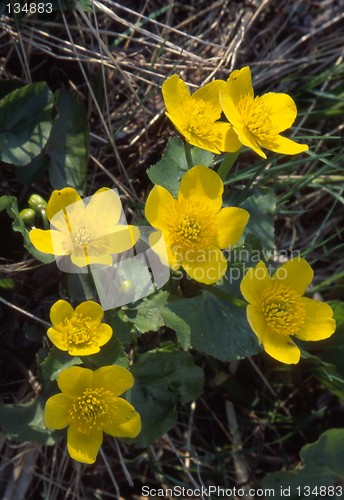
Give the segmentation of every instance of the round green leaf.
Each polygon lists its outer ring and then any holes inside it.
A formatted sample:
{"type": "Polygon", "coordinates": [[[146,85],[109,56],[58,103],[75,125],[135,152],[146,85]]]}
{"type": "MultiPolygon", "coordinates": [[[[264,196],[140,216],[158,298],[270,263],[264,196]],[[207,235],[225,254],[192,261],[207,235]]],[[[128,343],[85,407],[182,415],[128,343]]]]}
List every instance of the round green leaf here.
{"type": "Polygon", "coordinates": [[[38,82],[21,87],[6,95],[0,102],[0,159],[5,162],[19,166],[27,165],[34,158],[39,155],[46,144],[49,136],[52,124],[51,113],[53,102],[53,95],[45,82],[38,82]]]}

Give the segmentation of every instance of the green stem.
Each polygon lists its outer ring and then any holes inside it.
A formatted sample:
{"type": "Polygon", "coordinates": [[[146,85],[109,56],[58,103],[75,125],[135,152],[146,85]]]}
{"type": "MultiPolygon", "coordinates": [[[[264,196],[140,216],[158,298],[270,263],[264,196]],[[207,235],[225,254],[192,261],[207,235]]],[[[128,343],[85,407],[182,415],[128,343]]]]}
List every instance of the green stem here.
{"type": "Polygon", "coordinates": [[[239,155],[241,150],[239,149],[237,152],[233,153],[226,153],[226,154],[219,168],[217,173],[221,178],[224,181],[226,178],[231,169],[239,155]]]}
{"type": "Polygon", "coordinates": [[[213,285],[209,285],[203,284],[198,284],[204,289],[223,300],[239,308],[244,309],[247,307],[247,303],[243,300],[225,292],[219,288],[213,285]]]}
{"type": "Polygon", "coordinates": [[[185,153],[187,164],[189,169],[190,169],[194,166],[193,163],[191,152],[191,145],[185,141],[184,143],[185,153]]]}

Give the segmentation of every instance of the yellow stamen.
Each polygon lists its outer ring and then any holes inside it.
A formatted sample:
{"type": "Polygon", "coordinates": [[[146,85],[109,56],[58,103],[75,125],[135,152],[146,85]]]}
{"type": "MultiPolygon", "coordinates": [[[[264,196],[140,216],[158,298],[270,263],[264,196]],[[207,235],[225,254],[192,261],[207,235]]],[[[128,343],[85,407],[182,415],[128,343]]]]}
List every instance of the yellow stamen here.
{"type": "Polygon", "coordinates": [[[80,397],[77,398],[72,405],[69,412],[71,423],[77,424],[80,430],[80,431],[103,427],[110,420],[115,416],[114,397],[109,391],[102,388],[95,389],[91,388],[87,388],[80,397]]]}
{"type": "Polygon", "coordinates": [[[247,128],[256,136],[260,139],[266,140],[276,136],[277,132],[274,127],[269,116],[269,110],[261,101],[260,97],[253,98],[252,96],[247,94],[240,99],[238,106],[244,122],[247,128]]]}
{"type": "Polygon", "coordinates": [[[69,319],[67,317],[64,321],[62,327],[66,337],[66,341],[70,349],[81,344],[85,344],[91,341],[93,333],[89,324],[92,319],[81,314],[74,313],[73,317],[69,319]]]}
{"type": "Polygon", "coordinates": [[[220,137],[215,135],[213,129],[213,125],[209,119],[209,103],[201,100],[195,100],[185,103],[185,132],[191,136],[199,137],[208,141],[218,141],[220,137]]]}
{"type": "Polygon", "coordinates": [[[292,289],[282,284],[278,283],[279,284],[272,284],[263,294],[262,298],[263,312],[270,327],[277,333],[284,335],[290,335],[297,334],[304,322],[305,315],[305,311],[301,301],[301,297],[292,289]]]}

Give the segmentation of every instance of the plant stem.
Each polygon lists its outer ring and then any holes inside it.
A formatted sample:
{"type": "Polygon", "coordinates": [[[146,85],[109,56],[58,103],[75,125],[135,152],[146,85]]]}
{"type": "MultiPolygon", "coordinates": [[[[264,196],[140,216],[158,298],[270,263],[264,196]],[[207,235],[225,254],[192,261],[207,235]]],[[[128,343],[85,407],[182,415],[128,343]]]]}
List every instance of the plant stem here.
{"type": "Polygon", "coordinates": [[[198,284],[204,289],[223,300],[239,308],[244,309],[245,309],[247,305],[246,301],[243,300],[225,292],[219,288],[213,285],[209,285],[203,284],[198,284]]]}
{"type": "Polygon", "coordinates": [[[193,163],[191,152],[191,145],[185,141],[184,144],[185,151],[185,155],[188,167],[190,169],[194,166],[193,163]]]}
{"type": "Polygon", "coordinates": [[[221,178],[224,181],[226,178],[231,169],[239,155],[241,150],[239,149],[237,152],[233,153],[226,153],[226,154],[219,168],[217,173],[221,178]]]}

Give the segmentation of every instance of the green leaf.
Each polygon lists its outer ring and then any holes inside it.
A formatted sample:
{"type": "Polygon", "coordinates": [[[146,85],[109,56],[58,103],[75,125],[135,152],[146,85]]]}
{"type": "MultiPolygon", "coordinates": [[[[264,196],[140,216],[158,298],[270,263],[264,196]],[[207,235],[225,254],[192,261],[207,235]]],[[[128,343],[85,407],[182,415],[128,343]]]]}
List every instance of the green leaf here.
{"type": "Polygon", "coordinates": [[[147,446],[174,426],[176,422],[176,405],[178,398],[184,403],[196,399],[202,391],[203,383],[203,371],[194,364],[192,356],[188,353],[181,351],[175,352],[150,352],[139,356],[137,361],[133,365],[131,370],[135,380],[134,387],[125,394],[127,398],[141,415],[142,425],[142,430],[137,440],[141,446],[147,446]]]}
{"type": "MultiPolygon", "coordinates": [[[[180,323],[175,323],[175,328],[179,328],[182,324],[182,331],[178,333],[185,338],[190,337],[191,341],[191,346],[202,353],[210,355],[220,360],[227,361],[238,359],[257,354],[259,350],[258,342],[247,321],[245,310],[237,307],[205,291],[197,297],[172,301],[167,304],[165,308],[173,312],[179,319],[180,323]]],[[[173,321],[169,321],[170,326],[173,327],[173,321]]]]}
{"type": "Polygon", "coordinates": [[[164,291],[160,291],[146,298],[145,298],[136,305],[131,307],[130,306],[122,309],[122,318],[134,324],[137,330],[141,333],[145,333],[151,331],[157,331],[165,324],[162,313],[164,304],[167,302],[169,294],[164,291]]]}
{"type": "MultiPolygon", "coordinates": [[[[276,197],[273,191],[268,188],[256,188],[249,191],[245,200],[240,203],[239,206],[247,210],[250,214],[250,218],[246,229],[246,233],[250,233],[256,237],[261,242],[263,249],[272,251],[275,247],[274,222],[274,216],[276,209],[276,197]]],[[[227,201],[229,205],[238,206],[237,203],[235,194],[233,193],[227,201]]]]}
{"type": "Polygon", "coordinates": [[[329,493],[320,495],[319,486],[327,486],[344,485],[344,429],[330,429],[322,434],[317,442],[312,444],[308,444],[301,449],[300,456],[304,466],[293,471],[279,472],[267,475],[263,480],[262,484],[263,488],[273,488],[276,494],[274,498],[284,498],[287,496],[291,499],[322,498],[342,498],[341,492],[338,496],[329,493]],[[286,491],[290,488],[290,494],[288,495],[281,495],[281,488],[286,491]],[[300,492],[296,489],[300,487],[300,492]],[[307,487],[311,488],[309,492],[307,487]]]}
{"type": "Polygon", "coordinates": [[[54,121],[49,141],[47,148],[47,152],[50,158],[50,164],[49,175],[51,184],[54,189],[61,189],[67,186],[74,187],[80,194],[84,193],[86,182],[88,160],[89,132],[86,111],[82,101],[75,95],[62,88],[55,93],[55,105],[58,112],[58,116],[54,121]]]}
{"type": "Polygon", "coordinates": [[[52,124],[51,113],[53,102],[53,96],[45,82],[39,82],[30,84],[15,90],[5,96],[0,102],[0,159],[4,162],[21,166],[28,164],[34,158],[39,155],[46,144],[48,140],[52,124]]]}
{"type": "Polygon", "coordinates": [[[13,279],[9,278],[5,278],[0,276],[0,288],[9,290],[13,290],[15,286],[15,283],[13,279]]]}
{"type": "MultiPolygon", "coordinates": [[[[147,173],[150,179],[154,184],[158,184],[166,188],[175,198],[178,194],[181,177],[185,174],[188,169],[188,164],[186,158],[184,145],[181,139],[178,137],[176,138],[170,138],[160,161],[148,169],[147,173]]],[[[211,153],[195,147],[191,147],[191,156],[193,165],[199,165],[210,166],[213,160],[214,155],[211,153]]]]}
{"type": "Polygon", "coordinates": [[[71,298],[80,302],[88,300],[97,300],[97,295],[93,280],[90,274],[86,273],[69,273],[66,278],[68,294],[71,298]]]}
{"type": "Polygon", "coordinates": [[[45,403],[45,397],[40,394],[36,399],[24,404],[12,405],[0,405],[0,426],[7,438],[16,440],[22,442],[26,441],[49,445],[55,444],[61,437],[61,433],[46,429],[43,423],[43,415],[45,403]]]}
{"type": "Polygon", "coordinates": [[[55,380],[63,370],[72,366],[78,365],[82,364],[82,360],[76,356],[70,356],[67,352],[59,350],[55,347],[52,347],[47,356],[41,363],[41,367],[43,375],[46,380],[55,380]]]}
{"type": "Polygon", "coordinates": [[[40,252],[33,246],[29,238],[29,232],[25,226],[24,222],[20,219],[18,210],[17,199],[13,196],[5,196],[0,197],[0,211],[7,209],[6,210],[8,214],[13,220],[12,226],[14,231],[18,232],[23,235],[24,241],[24,246],[30,253],[34,257],[38,260],[44,263],[49,263],[54,260],[54,256],[40,252]]]}
{"type": "Polygon", "coordinates": [[[119,365],[127,368],[129,363],[127,355],[124,351],[124,347],[122,343],[116,337],[116,331],[114,331],[112,338],[104,345],[100,348],[100,352],[93,355],[80,357],[87,368],[94,370],[103,366],[114,365],[119,365]]]}

